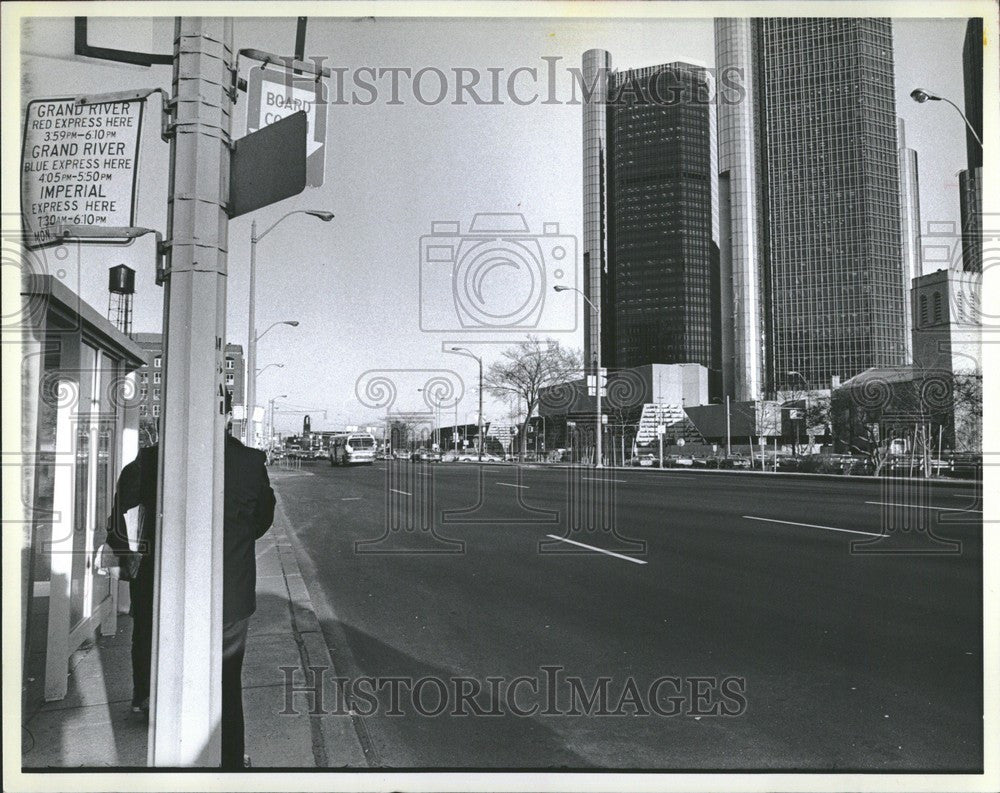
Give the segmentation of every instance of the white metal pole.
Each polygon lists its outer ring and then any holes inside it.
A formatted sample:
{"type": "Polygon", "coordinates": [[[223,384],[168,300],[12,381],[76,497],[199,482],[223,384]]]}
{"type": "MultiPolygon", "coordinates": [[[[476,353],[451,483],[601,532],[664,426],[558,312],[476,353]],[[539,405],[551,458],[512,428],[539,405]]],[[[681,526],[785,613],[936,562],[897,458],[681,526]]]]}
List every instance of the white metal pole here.
{"type": "Polygon", "coordinates": [[[177,133],[171,143],[168,237],[171,243],[165,286],[165,360],[163,429],[159,446],[159,478],[154,582],[153,647],[148,761],[151,766],[217,766],[220,760],[224,447],[225,419],[223,408],[228,218],[226,212],[232,99],[229,92],[234,64],[231,19],[223,17],[181,17],[175,24],[173,85],[177,133]]]}
{"type": "Polygon", "coordinates": [[[245,442],[247,446],[256,447],[253,417],[256,398],[256,349],[257,343],[255,323],[255,287],[257,228],[256,218],[251,223],[251,242],[249,284],[247,377],[245,436],[245,442]]]}
{"type": "Polygon", "coordinates": [[[602,356],[601,352],[602,344],[601,338],[602,332],[601,310],[591,302],[597,316],[597,342],[596,357],[597,361],[596,394],[596,426],[597,430],[595,450],[595,468],[603,468],[602,451],[603,432],[602,409],[602,376],[602,356]]]}

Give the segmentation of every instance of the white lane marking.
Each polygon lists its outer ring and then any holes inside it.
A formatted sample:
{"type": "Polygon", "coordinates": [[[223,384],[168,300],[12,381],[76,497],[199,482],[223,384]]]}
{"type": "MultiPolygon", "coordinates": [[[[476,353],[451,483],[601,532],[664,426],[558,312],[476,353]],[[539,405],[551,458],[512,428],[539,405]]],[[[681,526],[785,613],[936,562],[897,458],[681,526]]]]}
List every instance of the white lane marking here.
{"type": "Polygon", "coordinates": [[[585,480],[603,482],[626,483],[626,480],[614,479],[606,479],[598,477],[581,477],[581,479],[585,480]]]}
{"type": "Polygon", "coordinates": [[[499,482],[494,483],[500,486],[505,486],[518,488],[525,489],[530,489],[530,486],[521,485],[509,483],[499,482]]]}
{"type": "Polygon", "coordinates": [[[576,545],[590,550],[638,564],[647,564],[647,561],[638,559],[614,552],[585,544],[577,541],[551,534],[548,534],[547,537],[560,541],[576,545]]]}
{"type": "Polygon", "coordinates": [[[745,519],[782,524],[819,529],[877,537],[882,537],[886,535],[880,533],[875,533],[811,524],[782,520],[754,516],[746,515],[741,516],[745,519]]]}
{"type": "Polygon", "coordinates": [[[411,493],[404,491],[391,488],[388,489],[392,492],[393,492],[401,494],[407,496],[411,496],[411,493]]]}
{"type": "Polygon", "coordinates": [[[894,502],[872,501],[866,501],[865,504],[892,506],[912,508],[937,510],[946,511],[969,512],[977,512],[981,514],[982,510],[957,508],[949,508],[945,507],[917,505],[894,502]]]}
{"type": "Polygon", "coordinates": [[[352,501],[361,500],[361,497],[343,497],[339,500],[344,501],[352,501]]]}

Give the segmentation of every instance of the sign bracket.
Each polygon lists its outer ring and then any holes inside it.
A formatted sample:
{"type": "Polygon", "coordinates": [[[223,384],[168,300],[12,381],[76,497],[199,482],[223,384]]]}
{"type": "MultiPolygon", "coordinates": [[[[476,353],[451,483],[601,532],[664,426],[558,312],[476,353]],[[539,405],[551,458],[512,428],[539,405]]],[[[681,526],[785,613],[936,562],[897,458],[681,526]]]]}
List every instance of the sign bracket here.
{"type": "Polygon", "coordinates": [[[145,101],[152,95],[158,93],[161,97],[161,139],[168,143],[175,133],[175,124],[170,119],[176,107],[176,100],[168,95],[163,88],[152,88],[79,96],[74,101],[76,105],[84,106],[107,103],[135,101],[145,101]]]}
{"type": "Polygon", "coordinates": [[[137,239],[152,233],[155,238],[156,272],[156,285],[162,285],[167,274],[167,270],[164,264],[164,257],[171,247],[171,241],[164,241],[160,232],[152,228],[127,226],[121,227],[100,227],[60,224],[55,227],[53,233],[53,244],[60,244],[69,239],[86,239],[100,244],[119,245],[130,245],[137,239]]]}

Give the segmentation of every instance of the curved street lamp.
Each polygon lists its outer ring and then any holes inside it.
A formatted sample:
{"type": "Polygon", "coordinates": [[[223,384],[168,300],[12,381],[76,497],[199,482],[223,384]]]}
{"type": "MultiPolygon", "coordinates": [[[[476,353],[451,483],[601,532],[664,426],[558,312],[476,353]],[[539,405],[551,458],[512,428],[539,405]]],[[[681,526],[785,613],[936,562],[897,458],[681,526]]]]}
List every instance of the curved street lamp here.
{"type": "Polygon", "coordinates": [[[300,324],[299,321],[293,320],[287,320],[285,321],[278,321],[273,323],[254,339],[255,343],[261,339],[265,334],[273,328],[279,325],[287,325],[292,327],[296,327],[300,324]]]}
{"type": "Polygon", "coordinates": [[[946,97],[941,96],[922,88],[917,88],[910,92],[911,98],[918,103],[922,104],[928,101],[943,101],[949,104],[959,113],[966,125],[982,150],[983,144],[981,139],[960,107],[946,97]]]}

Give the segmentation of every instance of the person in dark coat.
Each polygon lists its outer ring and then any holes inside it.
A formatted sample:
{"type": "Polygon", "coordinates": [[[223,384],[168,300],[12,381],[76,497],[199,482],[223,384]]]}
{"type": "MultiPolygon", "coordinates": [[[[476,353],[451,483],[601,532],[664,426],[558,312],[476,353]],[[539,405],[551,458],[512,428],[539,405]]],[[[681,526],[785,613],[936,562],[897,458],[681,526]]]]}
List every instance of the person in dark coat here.
{"type": "MultiPolygon", "coordinates": [[[[222,768],[233,769],[244,768],[244,724],[241,675],[249,621],[256,608],[256,566],[255,541],[266,533],[273,521],[275,498],[266,469],[264,452],[246,447],[227,432],[225,444],[223,603],[222,720],[222,768]]],[[[123,577],[130,575],[131,613],[133,617],[132,655],[133,675],[133,710],[148,710],[152,626],[154,565],[153,556],[156,520],[158,445],[140,450],[138,457],[124,468],[119,478],[113,514],[109,519],[108,544],[119,557],[123,577]],[[134,552],[130,549],[124,519],[125,512],[139,506],[138,549],[134,552]]],[[[227,394],[227,413],[231,408],[231,395],[227,394]]]]}

